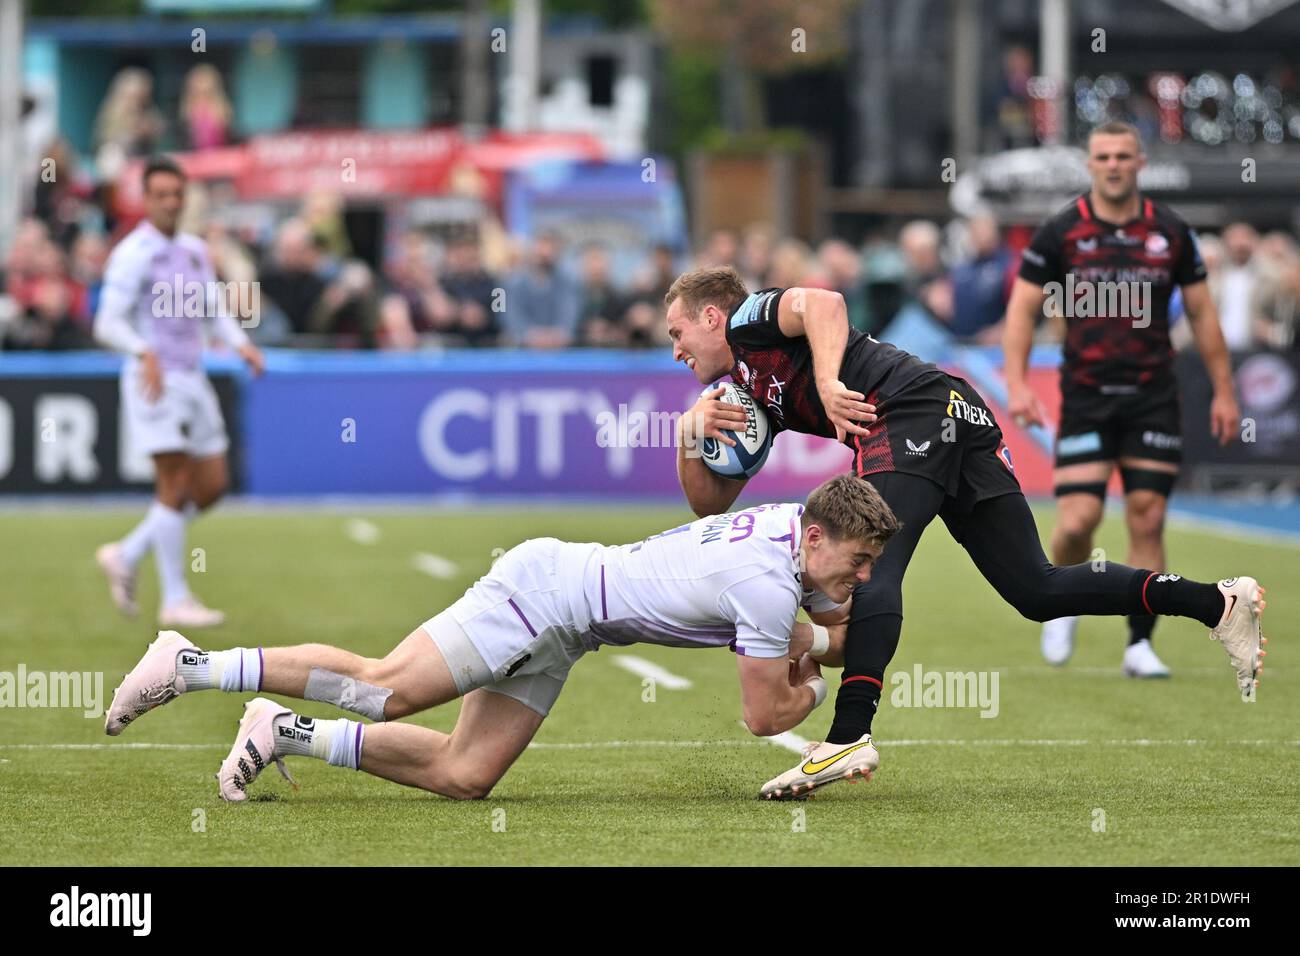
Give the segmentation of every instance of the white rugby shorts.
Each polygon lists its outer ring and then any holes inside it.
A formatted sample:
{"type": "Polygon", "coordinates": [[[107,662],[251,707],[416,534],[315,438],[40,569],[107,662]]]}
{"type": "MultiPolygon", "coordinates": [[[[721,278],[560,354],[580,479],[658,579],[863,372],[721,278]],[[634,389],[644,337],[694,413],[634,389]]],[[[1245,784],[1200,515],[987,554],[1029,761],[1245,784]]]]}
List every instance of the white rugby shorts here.
{"type": "Polygon", "coordinates": [[[562,598],[561,542],[551,537],[525,541],[498,559],[493,568],[448,609],[422,625],[440,649],[462,696],[479,687],[512,697],[545,717],[559,695],[572,666],[585,652],[562,598]]]}
{"type": "Polygon", "coordinates": [[[130,441],[137,452],[151,456],[168,452],[186,452],[197,460],[227,453],[229,442],[217,395],[211,383],[201,370],[164,370],[162,394],[151,404],[143,396],[139,364],[132,363],[123,372],[120,381],[121,403],[130,441]]]}

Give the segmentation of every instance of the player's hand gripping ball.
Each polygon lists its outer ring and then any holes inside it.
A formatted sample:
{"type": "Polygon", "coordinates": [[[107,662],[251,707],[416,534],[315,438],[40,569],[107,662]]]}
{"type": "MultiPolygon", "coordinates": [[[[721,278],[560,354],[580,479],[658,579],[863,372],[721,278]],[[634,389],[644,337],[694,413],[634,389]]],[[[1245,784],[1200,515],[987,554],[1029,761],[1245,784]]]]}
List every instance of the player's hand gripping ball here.
{"type": "MultiPolygon", "coordinates": [[[[764,464],[771,449],[773,434],[766,414],[749,393],[728,382],[723,394],[719,397],[720,401],[741,406],[746,411],[746,425],[743,432],[724,429],[722,433],[735,440],[735,446],[730,445],[713,437],[705,437],[700,444],[701,456],[706,465],[717,474],[731,478],[748,478],[756,474],[764,464]]],[[[711,386],[705,393],[713,391],[711,386]]]]}

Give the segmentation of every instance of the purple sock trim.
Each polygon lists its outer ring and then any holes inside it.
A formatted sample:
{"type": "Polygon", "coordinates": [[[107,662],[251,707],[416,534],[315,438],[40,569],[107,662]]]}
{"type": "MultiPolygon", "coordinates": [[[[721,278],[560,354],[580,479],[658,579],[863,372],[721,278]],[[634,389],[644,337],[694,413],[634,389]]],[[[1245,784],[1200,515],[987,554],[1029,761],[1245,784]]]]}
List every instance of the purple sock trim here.
{"type": "Polygon", "coordinates": [[[258,650],[259,660],[259,677],[257,690],[260,692],[262,690],[264,673],[264,663],[263,648],[259,646],[258,650]]]}
{"type": "Polygon", "coordinates": [[[364,726],[358,721],[355,745],[355,769],[360,771],[360,757],[363,740],[364,726]]]}
{"type": "Polygon", "coordinates": [[[239,691],[244,692],[244,675],[243,658],[244,652],[242,648],[240,651],[240,686],[239,691]]]}

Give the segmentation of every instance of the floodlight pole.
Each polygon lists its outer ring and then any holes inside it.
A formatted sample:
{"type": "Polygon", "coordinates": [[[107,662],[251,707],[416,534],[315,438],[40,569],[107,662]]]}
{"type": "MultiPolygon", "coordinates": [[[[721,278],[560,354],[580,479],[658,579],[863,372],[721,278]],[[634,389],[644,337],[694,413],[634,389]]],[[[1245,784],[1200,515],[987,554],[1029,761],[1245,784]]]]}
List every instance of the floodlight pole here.
{"type": "Polygon", "coordinates": [[[974,158],[980,151],[980,65],[981,31],[980,14],[976,0],[954,0],[953,8],[950,107],[950,126],[953,132],[953,150],[960,167],[974,158]]]}
{"type": "Polygon", "coordinates": [[[508,128],[515,132],[523,132],[534,128],[537,122],[537,100],[540,68],[541,0],[514,0],[511,28],[508,39],[509,71],[507,94],[510,107],[508,111],[508,128]]]}
{"type": "Polygon", "coordinates": [[[0,0],[0,257],[7,257],[17,232],[21,213],[21,189],[27,178],[21,169],[24,153],[22,121],[23,69],[22,65],[24,0],[0,0]]]}
{"type": "Polygon", "coordinates": [[[460,120],[464,129],[476,136],[485,132],[488,124],[490,96],[489,83],[492,73],[489,67],[489,20],[487,0],[468,0],[465,14],[462,20],[460,92],[460,120]]]}
{"type": "Polygon", "coordinates": [[[1069,0],[1040,0],[1040,75],[1054,84],[1055,90],[1054,105],[1055,117],[1051,129],[1045,138],[1048,145],[1057,145],[1064,142],[1068,135],[1068,119],[1072,102],[1069,58],[1071,25],[1069,0]]]}

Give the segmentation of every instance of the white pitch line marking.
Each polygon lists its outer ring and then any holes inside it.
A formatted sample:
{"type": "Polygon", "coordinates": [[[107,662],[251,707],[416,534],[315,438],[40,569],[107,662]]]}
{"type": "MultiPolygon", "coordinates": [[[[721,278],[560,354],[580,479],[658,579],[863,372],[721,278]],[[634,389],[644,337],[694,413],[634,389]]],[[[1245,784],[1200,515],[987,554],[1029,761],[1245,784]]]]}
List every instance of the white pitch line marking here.
{"type": "Polygon", "coordinates": [[[1209,745],[1254,746],[1266,745],[1281,746],[1300,746],[1300,740],[1239,739],[1233,740],[1193,739],[1054,739],[904,739],[883,739],[878,741],[882,747],[895,746],[987,746],[991,747],[1112,746],[1205,746],[1209,745]]]}
{"type": "Polygon", "coordinates": [[[186,750],[229,749],[230,744],[206,743],[149,743],[123,743],[117,744],[95,743],[42,743],[0,744],[0,750],[15,750],[34,751],[53,750],[76,751],[101,750],[186,750]]]}
{"type": "MultiPolygon", "coordinates": [[[[554,750],[582,750],[642,748],[688,748],[762,745],[767,743],[765,739],[741,740],[622,740],[571,742],[530,742],[529,749],[554,750]]],[[[0,750],[46,751],[160,750],[158,751],[229,750],[229,743],[160,743],[144,742],[115,744],[103,743],[38,743],[0,744],[0,750]]]]}
{"type": "Polygon", "coordinates": [[[764,741],[771,744],[801,755],[809,741],[790,731],[786,731],[770,737],[764,738],[764,741]]]}
{"type": "Polygon", "coordinates": [[[688,748],[762,745],[767,741],[759,739],[751,740],[741,740],[643,740],[575,742],[532,742],[528,745],[530,749],[550,750],[578,750],[648,748],[688,748]]]}
{"type": "Polygon", "coordinates": [[[1226,518],[1216,518],[1174,508],[1169,510],[1169,521],[1172,526],[1193,532],[1251,543],[1264,543],[1277,546],[1295,548],[1300,547],[1300,535],[1290,531],[1261,528],[1257,525],[1226,518]]]}
{"type": "Polygon", "coordinates": [[[620,654],[612,657],[613,662],[618,666],[640,677],[654,680],[658,684],[669,690],[681,690],[688,689],[693,685],[690,680],[671,673],[659,665],[643,658],[629,654],[620,654]]]}
{"type": "Polygon", "coordinates": [[[363,519],[355,518],[348,520],[345,524],[345,533],[355,543],[369,545],[375,544],[380,538],[379,528],[371,522],[363,519]]]}
{"type": "MultiPolygon", "coordinates": [[[[1058,675],[1065,677],[1072,675],[1091,677],[1111,677],[1120,678],[1125,676],[1118,666],[1052,666],[1045,663],[1037,664],[997,666],[972,665],[966,666],[925,666],[926,672],[976,672],[997,672],[1007,674],[1027,674],[1035,676],[1058,675]]],[[[1224,666],[1176,666],[1174,672],[1176,676],[1222,676],[1230,671],[1224,666]]],[[[1137,681],[1131,678],[1125,678],[1141,684],[1153,683],[1158,684],[1160,680],[1137,681]]],[[[1270,667],[1269,674],[1279,674],[1283,672],[1281,666],[1275,671],[1270,667]]],[[[905,666],[899,672],[909,672],[905,666]]]]}
{"type": "MultiPolygon", "coordinates": [[[[878,741],[882,747],[905,746],[993,746],[997,747],[1108,746],[1300,746],[1300,740],[1245,739],[1241,740],[1181,739],[984,739],[885,739],[878,741]]],[[[791,731],[767,738],[707,740],[617,740],[574,742],[531,742],[528,748],[544,750],[583,750],[649,748],[680,748],[758,746],[775,745],[798,752],[808,742],[791,731]]],[[[162,751],[229,750],[229,743],[36,743],[0,744],[0,750],[36,751],[158,750],[162,751]]]]}
{"type": "Polygon", "coordinates": [[[423,552],[417,552],[412,556],[411,563],[414,568],[430,576],[443,580],[448,580],[456,576],[459,569],[455,563],[441,556],[423,552]]]}

